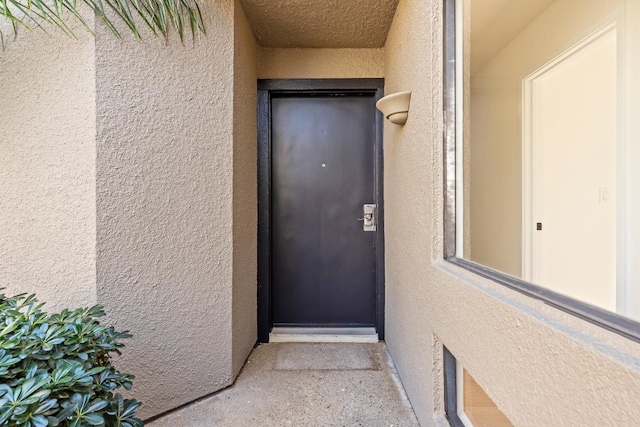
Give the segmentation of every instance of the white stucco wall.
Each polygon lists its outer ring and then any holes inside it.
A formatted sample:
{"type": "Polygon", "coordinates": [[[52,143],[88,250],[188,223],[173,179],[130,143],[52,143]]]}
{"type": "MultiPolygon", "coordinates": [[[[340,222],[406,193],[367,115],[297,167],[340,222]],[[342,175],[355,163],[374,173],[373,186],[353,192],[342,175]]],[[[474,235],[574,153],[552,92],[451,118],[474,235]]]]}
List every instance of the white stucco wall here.
{"type": "Polygon", "coordinates": [[[340,49],[318,48],[295,49],[267,48],[259,48],[258,77],[262,79],[303,78],[381,78],[384,74],[384,49],[340,49]]]}
{"type": "Polygon", "coordinates": [[[407,124],[402,128],[385,122],[386,340],[412,404],[422,425],[442,425],[442,344],[446,345],[516,426],[580,425],[584,426],[635,425],[640,417],[640,345],[460,269],[442,261],[442,53],[441,0],[401,0],[385,48],[385,93],[412,90],[411,110],[407,124]]]}
{"type": "MultiPolygon", "coordinates": [[[[234,182],[239,193],[251,183],[251,172],[234,171],[234,136],[239,137],[238,151],[242,152],[251,133],[244,128],[234,128],[234,0],[209,2],[204,12],[207,35],[181,45],[174,34],[169,41],[148,38],[141,44],[130,37],[121,42],[99,28],[96,42],[97,96],[97,195],[98,301],[106,306],[111,321],[120,329],[128,329],[134,334],[117,366],[136,375],[133,394],[145,403],[138,415],[144,418],[164,412],[229,385],[233,380],[232,324],[235,307],[243,314],[250,304],[233,300],[247,297],[248,278],[236,277],[243,288],[234,293],[234,240],[247,243],[243,233],[234,234],[234,219],[241,225],[252,222],[252,210],[234,216],[234,182]]],[[[239,358],[249,338],[236,337],[239,358]]],[[[248,248],[247,263],[251,264],[253,248],[248,248]]],[[[244,209],[246,195],[237,206],[244,209]]],[[[250,97],[242,101],[251,104],[250,97]]]]}
{"type": "Polygon", "coordinates": [[[6,287],[5,294],[36,293],[48,311],[91,305],[96,302],[95,193],[95,65],[94,40],[81,26],[72,23],[71,27],[77,32],[78,41],[49,28],[53,36],[48,36],[41,31],[28,32],[20,28],[16,39],[9,25],[1,26],[5,36],[5,50],[0,50],[0,83],[1,87],[0,114],[0,287],[6,287]]]}

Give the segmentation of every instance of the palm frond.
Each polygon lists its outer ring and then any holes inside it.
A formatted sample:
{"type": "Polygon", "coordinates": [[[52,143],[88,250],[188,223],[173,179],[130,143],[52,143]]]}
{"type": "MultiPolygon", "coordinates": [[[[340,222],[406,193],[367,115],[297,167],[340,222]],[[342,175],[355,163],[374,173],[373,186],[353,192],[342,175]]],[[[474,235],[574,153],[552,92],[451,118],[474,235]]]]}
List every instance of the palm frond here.
{"type": "MultiPolygon", "coordinates": [[[[95,13],[96,18],[102,21],[115,36],[122,37],[115,20],[122,21],[136,38],[141,39],[142,35],[139,27],[147,27],[155,35],[160,34],[166,38],[172,29],[176,31],[182,42],[189,31],[194,38],[198,31],[204,33],[206,32],[200,7],[197,0],[0,0],[0,20],[4,19],[12,23],[14,31],[19,25],[31,31],[35,26],[45,31],[45,23],[58,28],[67,35],[75,37],[74,33],[68,24],[70,18],[78,21],[93,35],[93,31],[82,14],[82,9],[95,13]],[[81,7],[83,3],[88,9],[81,7]]],[[[4,35],[0,30],[0,44],[4,47],[4,35]]]]}

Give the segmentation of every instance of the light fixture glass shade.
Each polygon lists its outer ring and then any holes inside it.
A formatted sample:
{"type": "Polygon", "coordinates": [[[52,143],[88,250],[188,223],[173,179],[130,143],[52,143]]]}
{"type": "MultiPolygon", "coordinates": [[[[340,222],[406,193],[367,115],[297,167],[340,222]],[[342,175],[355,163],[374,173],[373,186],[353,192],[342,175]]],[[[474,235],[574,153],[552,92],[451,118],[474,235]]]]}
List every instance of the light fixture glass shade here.
{"type": "Polygon", "coordinates": [[[403,125],[407,122],[410,101],[411,93],[410,91],[404,91],[385,96],[376,103],[376,107],[381,111],[388,120],[395,124],[403,125]]]}

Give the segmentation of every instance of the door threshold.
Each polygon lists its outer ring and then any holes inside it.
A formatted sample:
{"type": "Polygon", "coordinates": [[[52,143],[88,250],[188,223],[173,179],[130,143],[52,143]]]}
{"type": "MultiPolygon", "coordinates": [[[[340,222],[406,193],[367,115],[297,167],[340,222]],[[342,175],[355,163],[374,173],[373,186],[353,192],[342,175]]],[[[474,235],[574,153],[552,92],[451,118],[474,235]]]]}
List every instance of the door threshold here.
{"type": "Polygon", "coordinates": [[[348,343],[377,343],[379,340],[375,328],[320,328],[298,327],[274,327],[269,336],[269,342],[325,342],[348,343]]]}

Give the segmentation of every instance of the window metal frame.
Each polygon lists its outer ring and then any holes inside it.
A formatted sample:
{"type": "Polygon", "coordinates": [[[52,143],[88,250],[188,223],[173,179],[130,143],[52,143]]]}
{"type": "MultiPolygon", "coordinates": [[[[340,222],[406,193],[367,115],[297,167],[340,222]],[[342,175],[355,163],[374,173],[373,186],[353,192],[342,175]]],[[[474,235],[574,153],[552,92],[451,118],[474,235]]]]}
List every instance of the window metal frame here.
{"type": "Polygon", "coordinates": [[[444,367],[443,371],[444,377],[444,388],[445,410],[445,415],[451,426],[452,427],[466,427],[462,420],[460,418],[458,412],[458,404],[457,361],[451,352],[443,345],[443,359],[444,367]]]}
{"type": "Polygon", "coordinates": [[[457,79],[461,77],[457,75],[456,2],[462,0],[443,0],[443,105],[444,133],[443,137],[444,169],[443,178],[444,190],[443,229],[444,235],[444,260],[506,287],[541,301],[548,305],[636,342],[640,343],[640,323],[631,319],[533,284],[463,258],[456,256],[456,234],[457,230],[456,213],[456,144],[463,141],[457,141],[456,130],[457,115],[460,111],[456,101],[457,79]]]}

